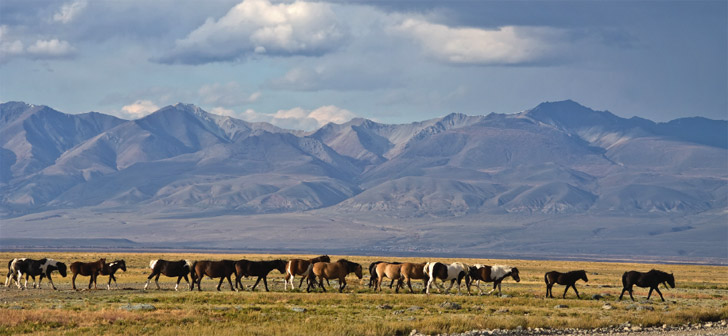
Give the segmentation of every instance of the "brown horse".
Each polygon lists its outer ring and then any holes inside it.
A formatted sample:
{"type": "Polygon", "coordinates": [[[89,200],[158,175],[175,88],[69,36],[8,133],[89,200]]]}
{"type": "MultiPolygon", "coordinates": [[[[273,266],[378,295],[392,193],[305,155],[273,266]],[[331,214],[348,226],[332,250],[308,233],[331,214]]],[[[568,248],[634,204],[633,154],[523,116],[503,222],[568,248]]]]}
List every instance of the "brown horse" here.
{"type": "Polygon", "coordinates": [[[553,285],[557,283],[561,285],[566,285],[566,288],[562,297],[564,299],[569,287],[573,288],[578,298],[580,299],[579,294],[575,286],[575,282],[580,279],[584,280],[585,282],[589,282],[585,270],[578,270],[565,273],[561,273],[556,271],[547,272],[544,277],[545,282],[547,287],[546,297],[553,298],[552,291],[553,285]]]}
{"type": "Polygon", "coordinates": [[[75,280],[79,274],[83,276],[90,276],[90,280],[88,288],[91,289],[91,285],[93,284],[95,289],[97,289],[96,285],[96,281],[99,273],[103,272],[108,273],[109,271],[107,263],[106,265],[105,257],[95,262],[86,263],[82,262],[75,262],[70,265],[70,269],[73,275],[72,278],[72,288],[76,291],[75,280]]]}
{"type": "MultiPolygon", "coordinates": [[[[406,282],[409,288],[411,293],[415,293],[414,292],[411,285],[411,279],[423,279],[423,286],[426,286],[429,277],[425,274],[424,269],[426,263],[403,263],[401,269],[401,273],[404,282],[406,282]]],[[[425,290],[423,287],[423,293],[425,290]]]]}
{"type": "Polygon", "coordinates": [[[284,290],[286,290],[289,283],[292,289],[294,289],[294,285],[293,281],[296,275],[302,275],[301,281],[299,283],[299,289],[302,285],[303,280],[307,278],[308,274],[307,271],[310,265],[317,262],[330,262],[330,257],[327,255],[323,255],[318,257],[307,260],[299,259],[292,259],[287,263],[286,268],[286,273],[284,286],[284,290]]]}
{"type": "Polygon", "coordinates": [[[361,280],[363,276],[362,271],[362,266],[357,263],[351,262],[345,259],[340,259],[334,263],[324,262],[318,262],[309,266],[308,275],[308,281],[307,292],[310,292],[311,288],[315,287],[316,278],[320,279],[318,285],[325,293],[326,289],[323,285],[323,279],[338,279],[340,285],[339,292],[343,292],[343,290],[347,284],[345,278],[350,273],[354,273],[361,280]]]}
{"type": "Polygon", "coordinates": [[[378,287],[381,293],[381,285],[385,276],[393,281],[396,280],[398,281],[395,291],[398,294],[399,288],[403,286],[403,277],[401,273],[402,264],[393,264],[382,262],[376,265],[376,273],[378,276],[377,280],[375,284],[375,291],[378,287]]]}
{"type": "Polygon", "coordinates": [[[193,263],[190,273],[192,281],[190,286],[190,290],[193,290],[196,282],[199,291],[201,291],[200,283],[201,284],[202,277],[207,276],[211,278],[221,278],[217,286],[217,290],[220,291],[220,288],[224,279],[227,279],[233,292],[238,290],[233,287],[231,276],[235,271],[235,261],[231,260],[212,261],[206,260],[204,261],[197,261],[193,263]]]}

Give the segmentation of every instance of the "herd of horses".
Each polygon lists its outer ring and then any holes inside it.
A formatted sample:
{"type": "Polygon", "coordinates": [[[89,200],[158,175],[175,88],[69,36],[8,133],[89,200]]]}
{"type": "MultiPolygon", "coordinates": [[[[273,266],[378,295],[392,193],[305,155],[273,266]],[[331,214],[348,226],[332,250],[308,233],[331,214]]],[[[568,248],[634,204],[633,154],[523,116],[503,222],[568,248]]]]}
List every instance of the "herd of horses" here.
{"type": "MultiPolygon", "coordinates": [[[[177,278],[175,291],[183,277],[191,289],[201,291],[201,280],[205,277],[220,279],[217,286],[218,291],[226,279],[232,291],[245,289],[240,279],[244,277],[258,277],[251,290],[255,289],[262,279],[265,290],[269,291],[267,277],[271,271],[276,270],[285,276],[284,290],[294,289],[294,277],[301,276],[298,288],[302,288],[303,280],[307,281],[306,292],[319,288],[325,292],[324,280],[337,279],[341,293],[347,285],[346,277],[353,272],[359,280],[363,278],[363,266],[342,258],[332,263],[328,254],[310,259],[302,259],[257,261],[247,260],[192,261],[188,260],[171,261],[159,259],[150,261],[151,272],[144,286],[145,291],[153,277],[158,290],[160,275],[177,278]],[[235,286],[231,280],[235,274],[235,286]]],[[[481,295],[480,282],[493,283],[493,288],[487,295],[498,289],[500,294],[502,280],[511,277],[515,282],[520,282],[519,270],[515,267],[500,265],[469,265],[459,262],[448,264],[438,262],[410,263],[375,261],[369,265],[370,280],[369,287],[380,292],[385,279],[390,279],[390,290],[397,283],[394,289],[397,293],[407,285],[410,292],[414,293],[410,280],[423,280],[423,292],[429,294],[433,285],[440,292],[440,286],[448,293],[456,282],[458,294],[464,281],[469,295],[473,282],[481,295]],[[446,290],[443,286],[449,281],[450,285],[446,290]],[[438,288],[437,279],[442,283],[438,288]]],[[[9,261],[5,287],[9,286],[13,280],[19,289],[27,289],[28,279],[32,278],[34,289],[36,276],[40,276],[37,288],[46,276],[55,290],[51,274],[55,270],[64,278],[67,274],[66,264],[47,258],[36,260],[25,258],[16,258],[9,261]],[[26,284],[20,286],[24,275],[26,284]]],[[[664,302],[664,298],[658,287],[661,283],[675,289],[674,275],[654,269],[648,272],[628,271],[622,275],[622,288],[619,301],[627,291],[634,302],[633,286],[650,288],[647,299],[656,291],[664,302]]],[[[68,268],[72,274],[72,289],[77,290],[75,280],[78,275],[90,277],[88,288],[95,287],[99,275],[109,276],[107,289],[111,289],[111,281],[117,286],[115,274],[119,269],[126,272],[125,260],[117,260],[108,263],[103,258],[93,262],[74,262],[68,268]]],[[[587,273],[583,270],[564,273],[553,271],[545,273],[546,297],[553,298],[552,287],[557,284],[566,286],[561,298],[565,298],[570,287],[580,297],[575,285],[578,279],[588,283],[587,273]]]]}

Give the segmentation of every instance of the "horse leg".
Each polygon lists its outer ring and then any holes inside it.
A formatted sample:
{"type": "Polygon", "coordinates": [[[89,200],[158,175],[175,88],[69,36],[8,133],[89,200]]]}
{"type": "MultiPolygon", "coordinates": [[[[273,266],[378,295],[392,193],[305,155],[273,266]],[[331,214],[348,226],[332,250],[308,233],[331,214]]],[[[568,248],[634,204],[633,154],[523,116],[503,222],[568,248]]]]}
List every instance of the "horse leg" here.
{"type": "Polygon", "coordinates": [[[545,297],[548,298],[549,298],[549,293],[550,287],[548,283],[546,283],[546,293],[545,297]]]}
{"type": "Polygon", "coordinates": [[[72,279],[72,286],[73,290],[77,290],[77,289],[75,285],[75,280],[78,274],[79,273],[74,273],[72,279]]]}
{"type": "Polygon", "coordinates": [[[217,290],[220,291],[220,289],[221,285],[225,278],[224,277],[220,277],[220,280],[217,287],[217,290]]]}
{"type": "Polygon", "coordinates": [[[262,278],[262,276],[259,276],[256,281],[254,285],[252,286],[251,291],[254,291],[256,287],[259,283],[262,278]]]}
{"type": "MultiPolygon", "coordinates": [[[[308,274],[304,274],[301,279],[299,283],[298,289],[299,288],[300,289],[302,285],[302,283],[304,280],[304,279],[308,277],[308,274]]],[[[291,282],[293,283],[293,275],[292,278],[291,282]]]]}
{"type": "Polygon", "coordinates": [[[575,286],[576,285],[572,285],[572,287],[574,290],[576,294],[578,299],[580,299],[579,293],[578,292],[575,286]]]}
{"type": "Polygon", "coordinates": [[[180,282],[182,278],[182,276],[178,276],[178,279],[175,286],[175,291],[178,291],[178,287],[180,282]]]}
{"type": "Polygon", "coordinates": [[[378,291],[381,292],[381,284],[384,277],[384,274],[379,274],[378,278],[375,284],[375,291],[376,291],[378,287],[378,291]]]}
{"type": "MultiPolygon", "coordinates": [[[[159,286],[158,279],[160,278],[161,274],[162,273],[158,273],[155,278],[155,284],[158,290],[162,288],[159,286]]],[[[189,280],[188,283],[189,285],[189,280]]],[[[186,279],[186,276],[185,277],[186,279]]]]}
{"type": "Polygon", "coordinates": [[[339,291],[340,293],[344,291],[343,290],[346,286],[347,284],[345,280],[346,279],[342,277],[342,278],[339,279],[340,287],[339,291]]]}
{"type": "MultiPolygon", "coordinates": [[[[88,287],[89,291],[91,289],[91,285],[94,284],[95,286],[94,281],[94,276],[93,273],[90,277],[90,279],[88,287]]],[[[96,286],[95,289],[97,289],[96,286]]]]}
{"type": "Polygon", "coordinates": [[[38,282],[38,289],[41,289],[41,285],[42,281],[45,276],[45,274],[41,274],[38,282]]]}
{"type": "Polygon", "coordinates": [[[565,299],[565,296],[567,292],[569,287],[571,287],[571,285],[566,285],[565,291],[564,292],[562,298],[565,299]]]}
{"type": "Polygon", "coordinates": [[[184,275],[183,277],[186,281],[188,284],[188,286],[190,282],[187,275],[184,275]]]}
{"type": "Polygon", "coordinates": [[[267,284],[267,276],[264,276],[263,279],[264,285],[266,292],[270,292],[269,291],[267,284]]]}
{"type": "Polygon", "coordinates": [[[52,288],[55,290],[57,290],[57,288],[55,286],[51,277],[51,274],[48,274],[48,278],[50,283],[51,283],[52,288]]]}
{"type": "Polygon", "coordinates": [[[393,284],[395,280],[393,277],[392,280],[391,280],[389,288],[391,289],[393,288],[393,284]]]}
{"type": "Polygon", "coordinates": [[[151,280],[154,276],[154,271],[152,271],[152,272],[148,277],[146,282],[145,283],[143,290],[146,290],[151,280]]]}
{"type": "Polygon", "coordinates": [[[231,291],[239,291],[235,288],[234,288],[231,278],[232,274],[228,274],[227,277],[226,277],[230,286],[231,291]]]}
{"type": "Polygon", "coordinates": [[[448,294],[450,289],[453,287],[456,280],[454,279],[452,279],[450,285],[445,291],[446,294],[448,294]]]}
{"type": "Polygon", "coordinates": [[[110,290],[110,285],[112,281],[113,278],[113,274],[110,274],[109,277],[107,285],[107,290],[110,290]]]}
{"type": "Polygon", "coordinates": [[[647,300],[649,300],[653,291],[656,288],[652,287],[651,287],[648,293],[647,300]]]}
{"type": "Polygon", "coordinates": [[[621,300],[625,291],[627,291],[627,288],[623,288],[622,292],[621,293],[619,299],[618,297],[618,301],[622,301],[621,300]]]}
{"type": "Polygon", "coordinates": [[[661,299],[664,302],[665,301],[663,296],[661,292],[658,287],[655,287],[655,291],[660,295],[661,299]]]}

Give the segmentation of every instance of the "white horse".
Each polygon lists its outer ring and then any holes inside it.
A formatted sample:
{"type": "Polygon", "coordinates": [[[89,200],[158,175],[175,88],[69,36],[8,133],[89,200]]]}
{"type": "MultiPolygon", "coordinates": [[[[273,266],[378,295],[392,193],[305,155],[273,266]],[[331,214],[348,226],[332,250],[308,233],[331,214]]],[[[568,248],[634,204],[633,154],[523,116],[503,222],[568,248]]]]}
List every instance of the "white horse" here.
{"type": "Polygon", "coordinates": [[[437,286],[436,279],[440,279],[444,282],[450,279],[451,283],[450,285],[445,291],[447,294],[457,280],[458,284],[458,293],[460,293],[461,282],[464,277],[467,285],[468,281],[468,266],[462,263],[457,262],[447,265],[437,262],[428,262],[424,267],[424,272],[429,278],[426,288],[426,293],[429,294],[431,286],[433,282],[440,293],[440,289],[437,286]]]}

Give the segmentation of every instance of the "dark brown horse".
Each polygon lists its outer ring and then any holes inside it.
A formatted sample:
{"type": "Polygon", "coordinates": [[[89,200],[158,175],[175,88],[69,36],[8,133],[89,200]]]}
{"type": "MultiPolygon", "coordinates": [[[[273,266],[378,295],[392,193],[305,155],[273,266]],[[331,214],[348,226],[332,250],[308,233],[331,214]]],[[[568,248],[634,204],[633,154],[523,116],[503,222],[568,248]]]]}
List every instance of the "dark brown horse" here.
{"type": "Polygon", "coordinates": [[[285,279],[284,290],[286,290],[289,283],[292,289],[294,289],[294,285],[293,281],[296,275],[302,275],[301,281],[299,283],[299,289],[302,285],[303,280],[307,278],[308,274],[307,271],[310,265],[317,262],[330,262],[330,257],[327,255],[323,255],[318,257],[307,260],[299,259],[290,259],[286,267],[286,274],[285,279]]]}
{"type": "Polygon", "coordinates": [[[217,290],[220,291],[220,288],[224,279],[227,279],[230,285],[230,289],[233,291],[237,291],[233,286],[231,276],[235,271],[235,261],[231,260],[212,261],[207,260],[203,261],[197,261],[193,263],[190,273],[192,281],[190,287],[191,291],[197,283],[198,291],[202,291],[200,285],[203,277],[207,276],[211,278],[221,278],[217,286],[217,290]]]}
{"type": "Polygon", "coordinates": [[[251,261],[243,259],[236,262],[235,263],[236,283],[235,288],[245,289],[241,281],[241,277],[256,276],[258,277],[254,285],[252,286],[251,291],[255,291],[255,288],[262,278],[266,291],[269,291],[267,284],[267,276],[272,270],[276,269],[283,275],[286,271],[287,261],[279,259],[268,261],[251,261]]]}
{"type": "Polygon", "coordinates": [[[318,285],[325,293],[326,289],[323,285],[323,279],[338,279],[340,287],[338,292],[343,292],[343,290],[347,284],[345,278],[348,274],[353,272],[360,280],[363,277],[361,264],[351,262],[345,259],[340,259],[334,263],[324,262],[318,262],[309,266],[308,275],[308,281],[307,292],[310,292],[311,288],[315,288],[316,278],[319,278],[318,285]]]}
{"type": "Polygon", "coordinates": [[[96,281],[98,276],[101,272],[108,272],[108,266],[104,258],[102,258],[95,262],[86,263],[82,262],[75,262],[70,265],[70,269],[73,275],[72,278],[72,288],[76,291],[75,280],[79,274],[83,276],[90,276],[89,289],[90,289],[92,284],[94,285],[94,289],[97,289],[96,285],[96,281]]]}
{"type": "Polygon", "coordinates": [[[668,283],[670,287],[675,288],[675,282],[673,274],[668,274],[668,273],[653,269],[646,273],[634,271],[625,272],[622,277],[623,289],[619,299],[621,300],[625,291],[629,291],[630,297],[634,302],[634,297],[632,296],[633,286],[636,285],[639,287],[650,288],[647,298],[648,301],[654,289],[659,294],[663,302],[665,301],[663,296],[658,287],[662,282],[668,289],[668,283]]]}
{"type": "Polygon", "coordinates": [[[101,271],[100,275],[109,275],[109,280],[107,286],[107,290],[110,290],[110,285],[113,280],[118,290],[118,285],[117,281],[115,277],[115,272],[120,269],[124,272],[126,272],[126,267],[125,260],[121,260],[116,260],[110,263],[107,263],[107,267],[101,271]]]}
{"type": "Polygon", "coordinates": [[[155,276],[155,281],[157,289],[161,289],[158,283],[159,275],[163,274],[168,277],[178,277],[175,287],[176,292],[182,277],[189,283],[188,275],[191,271],[192,266],[192,262],[188,260],[170,261],[159,259],[157,260],[151,260],[149,265],[152,272],[148,277],[147,281],[144,288],[146,290],[151,279],[155,276]]]}
{"type": "Polygon", "coordinates": [[[580,279],[588,283],[588,279],[585,270],[578,270],[565,273],[561,273],[556,271],[547,272],[544,277],[545,282],[547,287],[546,296],[547,297],[553,298],[552,292],[552,288],[554,284],[566,285],[566,288],[562,297],[564,299],[569,287],[573,288],[578,298],[580,299],[579,294],[575,286],[575,282],[580,279]]]}
{"type": "MultiPolygon", "coordinates": [[[[425,263],[403,263],[400,271],[404,282],[405,282],[409,288],[411,293],[415,293],[414,292],[411,285],[411,279],[423,279],[423,286],[427,285],[429,277],[424,271],[425,263]]],[[[423,287],[423,292],[425,292],[425,288],[423,287]]]]}

